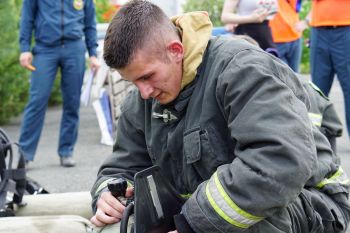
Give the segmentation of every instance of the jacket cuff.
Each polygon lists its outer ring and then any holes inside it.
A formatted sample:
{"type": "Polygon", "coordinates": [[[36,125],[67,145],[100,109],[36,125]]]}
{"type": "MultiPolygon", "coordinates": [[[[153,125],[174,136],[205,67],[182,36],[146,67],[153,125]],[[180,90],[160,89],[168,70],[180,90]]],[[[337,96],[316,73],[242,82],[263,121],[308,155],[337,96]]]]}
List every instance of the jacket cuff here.
{"type": "Polygon", "coordinates": [[[20,44],[20,51],[21,53],[26,52],[30,52],[30,45],[24,44],[20,44]]]}
{"type": "Polygon", "coordinates": [[[97,57],[97,53],[96,48],[90,48],[88,49],[89,57],[91,57],[93,56],[97,57]]]}
{"type": "Polygon", "coordinates": [[[201,195],[199,191],[203,185],[203,182],[197,189],[197,191],[187,200],[182,209],[182,213],[183,215],[186,219],[188,223],[194,231],[195,232],[204,232],[219,233],[224,232],[219,229],[213,224],[202,210],[197,201],[197,196],[201,195]]]}
{"type": "MultiPolygon", "coordinates": [[[[226,214],[219,206],[213,207],[213,201],[216,204],[212,194],[208,195],[208,184],[210,187],[210,183],[209,184],[208,181],[203,183],[198,187],[196,191],[186,202],[182,209],[182,213],[183,213],[187,221],[195,232],[209,232],[214,233],[231,232],[235,232],[237,233],[246,231],[249,226],[248,223],[244,226],[236,226],[240,223],[229,216],[225,215],[226,214]]],[[[253,220],[251,220],[250,224],[254,225],[254,223],[252,224],[253,220]]],[[[213,182],[210,178],[209,182],[213,182]]],[[[254,220],[255,223],[259,220],[254,220]]]]}

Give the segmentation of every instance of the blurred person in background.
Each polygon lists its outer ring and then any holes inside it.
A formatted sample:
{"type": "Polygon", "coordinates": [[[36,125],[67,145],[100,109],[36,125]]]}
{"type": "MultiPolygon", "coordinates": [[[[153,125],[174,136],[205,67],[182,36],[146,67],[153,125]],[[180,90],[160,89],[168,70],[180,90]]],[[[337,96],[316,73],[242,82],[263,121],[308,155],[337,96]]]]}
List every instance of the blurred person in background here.
{"type": "Polygon", "coordinates": [[[59,67],[61,71],[61,87],[63,99],[63,111],[60,130],[58,153],[60,160],[60,166],[69,167],[75,166],[75,162],[72,157],[74,146],[77,140],[79,121],[80,96],[85,68],[85,54],[87,49],[89,54],[90,68],[97,70],[99,67],[99,63],[96,57],[96,49],[97,45],[96,36],[95,6],[92,0],[57,1],[47,0],[23,0],[20,28],[20,36],[19,40],[21,53],[19,58],[21,66],[32,71],[30,83],[30,97],[24,112],[19,141],[27,163],[34,160],[34,158],[44,122],[45,112],[57,72],[59,67]],[[32,32],[35,36],[35,45],[31,51],[32,32]]]}
{"type": "Polygon", "coordinates": [[[311,76],[313,81],[322,91],[328,97],[335,75],[336,74],[342,89],[344,97],[346,117],[346,122],[349,135],[350,135],[350,13],[350,0],[314,0],[312,3],[311,13],[308,17],[312,20],[310,21],[311,31],[310,57],[311,71],[311,76]]]}
{"type": "Polygon", "coordinates": [[[279,57],[281,59],[291,67],[295,72],[299,72],[299,67],[301,59],[302,51],[302,32],[308,27],[306,21],[300,21],[298,13],[301,7],[301,0],[278,0],[278,12],[274,18],[269,22],[270,27],[272,32],[273,40],[277,48],[279,57]]]}
{"type": "Polygon", "coordinates": [[[275,45],[273,41],[270,27],[268,21],[271,20],[276,13],[278,7],[277,0],[225,0],[222,12],[221,19],[224,24],[236,24],[238,25],[235,29],[234,33],[238,35],[247,35],[251,37],[258,42],[260,47],[264,50],[274,49],[275,45]]]}

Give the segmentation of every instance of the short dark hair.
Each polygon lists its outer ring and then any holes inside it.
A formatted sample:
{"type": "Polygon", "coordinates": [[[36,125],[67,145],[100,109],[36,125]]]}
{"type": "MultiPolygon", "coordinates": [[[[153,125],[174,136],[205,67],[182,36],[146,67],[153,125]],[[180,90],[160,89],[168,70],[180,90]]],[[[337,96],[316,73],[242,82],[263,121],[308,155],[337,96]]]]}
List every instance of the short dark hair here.
{"type": "Polygon", "coordinates": [[[116,69],[125,67],[130,63],[137,50],[148,47],[154,43],[158,45],[153,47],[157,50],[162,49],[162,43],[167,36],[172,33],[177,34],[176,28],[171,21],[159,7],[145,0],[132,0],[120,8],[117,14],[113,18],[108,28],[104,43],[104,59],[107,65],[116,69]]]}

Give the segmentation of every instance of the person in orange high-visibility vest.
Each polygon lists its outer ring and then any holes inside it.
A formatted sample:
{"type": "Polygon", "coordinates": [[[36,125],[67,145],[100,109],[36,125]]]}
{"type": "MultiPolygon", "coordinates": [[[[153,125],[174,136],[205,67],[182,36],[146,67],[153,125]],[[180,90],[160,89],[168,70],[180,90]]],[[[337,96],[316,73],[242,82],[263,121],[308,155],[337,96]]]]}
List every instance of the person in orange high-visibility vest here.
{"type": "Polygon", "coordinates": [[[301,5],[301,0],[278,0],[278,12],[276,15],[269,23],[272,33],[273,39],[278,51],[279,57],[286,63],[296,72],[298,72],[301,58],[302,50],[302,34],[303,30],[307,28],[305,21],[300,21],[298,13],[300,9],[301,5]]]}
{"type": "Polygon", "coordinates": [[[324,94],[328,96],[334,79],[335,74],[336,74],[342,88],[344,96],[347,129],[350,136],[350,13],[350,0],[314,0],[312,3],[312,7],[310,16],[311,36],[310,52],[311,74],[313,82],[321,89],[324,94]]]}

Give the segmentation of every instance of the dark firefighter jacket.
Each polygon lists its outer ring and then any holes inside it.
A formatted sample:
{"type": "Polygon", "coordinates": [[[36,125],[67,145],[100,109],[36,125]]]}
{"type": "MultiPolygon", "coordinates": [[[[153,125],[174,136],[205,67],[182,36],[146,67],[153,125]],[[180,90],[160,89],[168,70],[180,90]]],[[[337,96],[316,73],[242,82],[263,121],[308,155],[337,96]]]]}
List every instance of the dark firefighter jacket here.
{"type": "Polygon", "coordinates": [[[131,180],[136,172],[156,164],[161,167],[164,175],[181,194],[193,194],[186,202],[182,211],[187,220],[196,232],[240,232],[284,208],[296,198],[304,187],[317,187],[324,190],[330,189],[334,192],[346,192],[348,180],[342,183],[324,181],[338,171],[341,177],[345,176],[339,167],[339,161],[330,149],[327,139],[310,121],[308,115],[309,99],[296,75],[281,62],[259,49],[240,40],[233,40],[221,37],[210,41],[194,81],[187,86],[171,104],[161,105],[153,99],[143,100],[137,90],[130,92],[122,107],[122,114],[119,121],[114,152],[104,163],[100,169],[97,181],[92,190],[95,203],[99,192],[111,177],[121,176],[131,180]],[[177,118],[166,123],[162,118],[152,118],[154,113],[169,113],[177,118]]]}
{"type": "MultiPolygon", "coordinates": [[[[280,62],[260,50],[241,42],[220,38],[215,41],[211,41],[199,71],[195,80],[181,92],[180,96],[171,104],[163,106],[153,100],[143,100],[137,90],[130,93],[123,105],[113,153],[101,168],[93,192],[97,190],[103,182],[116,174],[131,180],[136,172],[155,164],[159,165],[168,179],[181,194],[194,193],[183,207],[183,214],[197,232],[217,232],[214,226],[219,226],[223,232],[237,232],[253,225],[284,207],[294,200],[305,186],[316,187],[324,178],[338,171],[337,159],[330,149],[327,139],[309,121],[307,108],[308,98],[296,76],[280,62]],[[168,122],[152,117],[152,112],[161,113],[168,111],[178,119],[168,122]],[[220,214],[222,209],[234,221],[228,222],[220,214]],[[228,198],[235,208],[218,200],[228,198]]],[[[339,186],[334,189],[345,190],[339,186]]]]}

